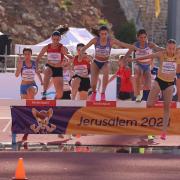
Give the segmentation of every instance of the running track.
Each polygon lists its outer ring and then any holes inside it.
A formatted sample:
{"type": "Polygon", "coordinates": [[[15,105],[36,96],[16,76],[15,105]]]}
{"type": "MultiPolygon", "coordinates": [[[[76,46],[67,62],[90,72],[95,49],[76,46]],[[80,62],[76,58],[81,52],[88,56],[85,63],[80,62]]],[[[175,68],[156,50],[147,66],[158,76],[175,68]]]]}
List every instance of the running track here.
{"type": "Polygon", "coordinates": [[[150,155],[146,154],[142,155],[138,154],[120,154],[98,153],[59,153],[39,152],[14,153],[12,152],[6,153],[0,152],[0,180],[10,180],[14,175],[18,157],[23,157],[27,176],[31,180],[96,180],[138,180],[180,180],[180,156],[175,155],[159,154],[150,155]]]}

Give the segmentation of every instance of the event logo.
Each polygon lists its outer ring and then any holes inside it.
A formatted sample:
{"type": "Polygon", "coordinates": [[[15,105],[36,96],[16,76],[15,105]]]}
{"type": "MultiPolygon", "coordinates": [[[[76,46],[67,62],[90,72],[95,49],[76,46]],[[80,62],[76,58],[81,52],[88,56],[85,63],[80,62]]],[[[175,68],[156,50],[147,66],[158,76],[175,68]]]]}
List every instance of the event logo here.
{"type": "MultiPolygon", "coordinates": [[[[139,119],[124,119],[120,117],[108,118],[101,118],[103,119],[95,118],[84,118],[82,115],[80,118],[79,124],[76,125],[79,126],[94,126],[99,127],[97,126],[106,127],[138,127],[136,126],[145,127],[162,127],[163,125],[163,118],[161,117],[143,117],[138,120],[139,119]]],[[[169,120],[168,126],[170,126],[170,122],[169,120]]]]}
{"type": "Polygon", "coordinates": [[[34,133],[38,133],[45,134],[53,132],[56,128],[56,125],[49,123],[50,118],[53,116],[53,110],[51,107],[48,111],[44,110],[38,111],[34,108],[32,108],[32,113],[35,118],[37,122],[37,124],[34,124],[30,126],[31,130],[33,130],[34,133]]]}

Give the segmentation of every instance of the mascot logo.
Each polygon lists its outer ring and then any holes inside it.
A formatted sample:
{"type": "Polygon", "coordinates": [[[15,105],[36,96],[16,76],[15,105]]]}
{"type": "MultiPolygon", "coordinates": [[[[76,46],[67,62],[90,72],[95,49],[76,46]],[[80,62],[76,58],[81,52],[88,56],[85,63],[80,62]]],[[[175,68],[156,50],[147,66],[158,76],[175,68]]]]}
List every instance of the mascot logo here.
{"type": "Polygon", "coordinates": [[[53,110],[51,107],[48,111],[44,110],[39,111],[34,108],[32,108],[32,113],[35,118],[37,122],[37,123],[30,126],[31,129],[34,133],[45,134],[53,132],[56,128],[56,125],[49,123],[49,121],[53,114],[53,110]]]}

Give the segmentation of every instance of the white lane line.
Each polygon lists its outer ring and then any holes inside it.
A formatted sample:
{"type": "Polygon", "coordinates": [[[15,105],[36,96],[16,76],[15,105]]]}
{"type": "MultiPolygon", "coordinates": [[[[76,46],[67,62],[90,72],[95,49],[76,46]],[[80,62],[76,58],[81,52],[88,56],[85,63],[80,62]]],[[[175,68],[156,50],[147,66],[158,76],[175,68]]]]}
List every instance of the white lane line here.
{"type": "Polygon", "coordinates": [[[6,116],[4,117],[0,117],[0,120],[10,120],[12,118],[10,116],[6,116]]]}
{"type": "Polygon", "coordinates": [[[10,119],[2,131],[3,133],[7,131],[8,128],[11,124],[11,119],[10,119]]]}

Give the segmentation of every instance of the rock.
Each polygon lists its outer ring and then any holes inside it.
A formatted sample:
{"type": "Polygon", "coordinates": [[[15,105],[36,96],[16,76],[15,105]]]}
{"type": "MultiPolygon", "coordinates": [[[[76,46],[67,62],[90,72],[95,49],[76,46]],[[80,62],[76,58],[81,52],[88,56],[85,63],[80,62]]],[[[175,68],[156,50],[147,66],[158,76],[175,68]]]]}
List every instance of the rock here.
{"type": "Polygon", "coordinates": [[[36,17],[32,14],[27,13],[23,13],[22,15],[22,19],[26,21],[29,20],[27,21],[32,21],[36,20],[36,17]]]}
{"type": "Polygon", "coordinates": [[[52,8],[54,9],[54,13],[55,11],[56,13],[60,11],[60,8],[56,6],[57,7],[52,8]]]}
{"type": "Polygon", "coordinates": [[[8,30],[8,25],[4,22],[2,22],[1,25],[1,29],[4,33],[5,32],[8,30]]]}
{"type": "Polygon", "coordinates": [[[43,39],[40,35],[36,34],[32,34],[31,37],[33,39],[37,41],[35,42],[41,42],[43,39]]]}
{"type": "Polygon", "coordinates": [[[56,3],[58,1],[54,0],[48,0],[49,4],[56,3]]]}
{"type": "Polygon", "coordinates": [[[19,32],[18,32],[13,28],[11,28],[11,31],[13,35],[17,36],[19,32]]]}
{"type": "Polygon", "coordinates": [[[3,18],[5,15],[5,8],[4,7],[0,5],[0,14],[3,18]]]}
{"type": "Polygon", "coordinates": [[[7,33],[11,34],[13,39],[13,43],[35,44],[41,41],[50,36],[52,31],[60,24],[69,24],[69,26],[80,27],[86,25],[86,27],[92,27],[96,25],[98,19],[102,17],[100,13],[101,11],[97,8],[95,8],[95,0],[90,0],[69,0],[71,4],[69,6],[66,0],[51,0],[25,1],[0,0],[0,30],[7,33]],[[64,4],[67,9],[67,11],[62,10],[59,5],[63,5],[64,4]],[[93,15],[97,12],[97,16],[93,15]]]}
{"type": "Polygon", "coordinates": [[[38,27],[42,27],[43,26],[42,22],[41,22],[37,20],[34,22],[34,26],[40,28],[38,27]]]}
{"type": "Polygon", "coordinates": [[[46,29],[42,29],[42,31],[41,32],[44,37],[46,37],[50,36],[51,33],[46,29]]]}
{"type": "Polygon", "coordinates": [[[25,32],[27,30],[27,26],[25,25],[20,25],[16,24],[15,26],[14,24],[14,29],[18,32],[25,32]]]}
{"type": "Polygon", "coordinates": [[[94,12],[91,10],[89,11],[90,15],[94,15],[94,12]]]}

